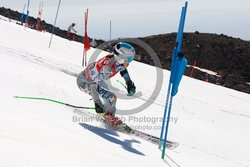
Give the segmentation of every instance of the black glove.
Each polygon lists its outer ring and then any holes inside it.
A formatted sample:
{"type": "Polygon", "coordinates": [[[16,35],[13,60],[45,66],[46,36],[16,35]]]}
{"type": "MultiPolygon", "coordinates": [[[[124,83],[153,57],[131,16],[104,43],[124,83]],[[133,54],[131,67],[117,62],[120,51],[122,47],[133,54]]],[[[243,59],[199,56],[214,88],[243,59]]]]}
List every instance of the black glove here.
{"type": "Polygon", "coordinates": [[[126,82],[127,86],[127,89],[128,95],[132,95],[131,96],[135,94],[136,90],[136,88],[134,84],[131,80],[130,80],[126,82]]]}

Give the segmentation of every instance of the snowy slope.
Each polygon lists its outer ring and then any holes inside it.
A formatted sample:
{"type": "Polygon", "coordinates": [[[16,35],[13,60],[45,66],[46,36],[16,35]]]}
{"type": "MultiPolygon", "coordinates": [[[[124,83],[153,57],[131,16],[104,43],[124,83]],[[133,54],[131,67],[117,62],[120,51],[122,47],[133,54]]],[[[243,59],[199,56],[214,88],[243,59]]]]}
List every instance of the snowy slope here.
{"type": "MultiPolygon", "coordinates": [[[[84,94],[76,86],[76,74],[81,71],[81,59],[83,44],[73,42],[54,36],[51,49],[47,48],[51,34],[34,31],[0,19],[0,93],[0,167],[28,166],[32,167],[57,166],[118,166],[166,166],[250,166],[250,95],[185,77],[182,81],[179,92],[174,100],[169,138],[180,143],[179,147],[174,151],[167,150],[166,160],[161,160],[161,153],[156,146],[148,142],[107,129],[94,120],[84,120],[73,112],[74,109],[51,102],[14,99],[16,95],[24,96],[45,97],[81,106],[94,106],[89,96],[84,94]],[[75,116],[79,118],[78,122],[74,121],[75,116]]],[[[126,123],[137,129],[159,136],[161,123],[160,119],[163,115],[169,72],[164,70],[164,74],[162,90],[152,105],[142,112],[131,115],[121,115],[126,123]]],[[[144,99],[149,99],[155,84],[155,68],[138,62],[132,62],[129,67],[130,73],[137,87],[137,91],[142,93],[142,97],[128,100],[118,99],[118,109],[129,109],[145,103],[144,99]]],[[[113,85],[122,91],[126,90],[115,81],[121,78],[117,75],[112,81],[113,85]]],[[[95,50],[91,48],[90,53],[95,50]]]]}

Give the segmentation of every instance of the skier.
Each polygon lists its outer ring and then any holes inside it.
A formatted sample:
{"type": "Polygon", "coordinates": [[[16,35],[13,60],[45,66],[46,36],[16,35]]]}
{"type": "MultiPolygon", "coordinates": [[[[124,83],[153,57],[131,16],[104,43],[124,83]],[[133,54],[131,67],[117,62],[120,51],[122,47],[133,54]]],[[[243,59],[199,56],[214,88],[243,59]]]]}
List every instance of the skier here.
{"type": "Polygon", "coordinates": [[[73,28],[75,27],[75,23],[73,23],[68,27],[67,36],[68,34],[68,39],[71,40],[71,33],[72,35],[72,39],[74,42],[75,38],[75,33],[77,33],[77,31],[73,28]]]}
{"type": "Polygon", "coordinates": [[[90,64],[78,75],[77,80],[77,84],[80,90],[91,95],[93,99],[95,107],[96,113],[104,113],[104,118],[114,125],[120,123],[119,119],[115,117],[117,96],[114,93],[110,91],[104,81],[109,79],[115,75],[119,72],[126,82],[128,95],[133,95],[136,91],[136,87],[131,79],[129,74],[127,68],[129,64],[133,59],[135,55],[135,50],[130,44],[123,42],[118,42],[114,47],[114,51],[110,53],[106,56],[97,61],[90,64]]]}

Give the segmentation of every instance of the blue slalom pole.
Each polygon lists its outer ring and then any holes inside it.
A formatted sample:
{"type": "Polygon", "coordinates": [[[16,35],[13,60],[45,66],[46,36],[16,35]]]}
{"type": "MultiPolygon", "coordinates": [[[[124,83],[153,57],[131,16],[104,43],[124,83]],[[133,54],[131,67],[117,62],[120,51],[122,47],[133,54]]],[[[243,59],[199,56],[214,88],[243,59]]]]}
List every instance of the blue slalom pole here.
{"type": "Polygon", "coordinates": [[[164,159],[166,146],[167,140],[168,131],[169,127],[170,118],[172,106],[173,97],[177,94],[178,87],[185,70],[187,64],[187,60],[183,57],[180,57],[177,55],[178,56],[176,60],[175,59],[174,69],[171,73],[173,72],[174,77],[171,89],[171,96],[167,112],[168,112],[166,127],[164,139],[164,143],[162,153],[162,159],[164,159]]]}
{"type": "Polygon", "coordinates": [[[175,72],[174,73],[175,69],[175,58],[176,48],[174,48],[172,55],[171,71],[169,82],[168,90],[166,100],[164,111],[163,119],[162,124],[161,132],[160,136],[159,149],[161,149],[162,142],[163,140],[162,141],[163,137],[162,139],[164,133],[164,129],[166,120],[166,114],[167,112],[169,99],[173,84],[173,80],[175,72]]]}
{"type": "Polygon", "coordinates": [[[24,17],[24,14],[26,6],[26,3],[23,8],[23,11],[20,19],[21,23],[22,26],[24,19],[23,21],[24,17]]]}
{"type": "Polygon", "coordinates": [[[185,20],[186,16],[186,12],[188,3],[186,1],[185,5],[186,6],[182,8],[182,12],[181,17],[179,30],[178,37],[178,39],[177,39],[179,42],[177,46],[177,52],[180,52],[181,51],[182,43],[183,35],[185,20]]]}
{"type": "Polygon", "coordinates": [[[165,107],[164,112],[162,123],[162,125],[160,137],[159,145],[159,149],[161,149],[163,139],[162,141],[162,139],[164,131],[165,124],[166,116],[168,105],[169,97],[172,84],[171,85],[170,80],[169,82],[168,90],[167,94],[165,107]]]}
{"type": "Polygon", "coordinates": [[[29,10],[30,0],[28,0],[27,11],[25,22],[26,26],[28,24],[29,12],[29,10]]]}
{"type": "Polygon", "coordinates": [[[181,47],[182,43],[184,26],[185,22],[186,12],[188,2],[186,2],[184,7],[182,7],[181,15],[177,36],[176,41],[176,45],[173,51],[172,55],[171,72],[169,84],[167,97],[166,101],[166,105],[164,111],[163,121],[162,126],[160,138],[159,148],[161,148],[163,132],[164,132],[165,121],[166,117],[166,113],[168,112],[167,117],[165,133],[164,138],[164,143],[162,153],[162,159],[164,159],[165,155],[167,140],[169,125],[170,118],[172,106],[173,98],[176,95],[181,78],[185,70],[186,65],[187,63],[186,59],[181,56],[181,47]],[[171,92],[171,96],[169,101],[170,92],[171,92]],[[169,102],[169,107],[168,104],[168,100],[169,102]]]}
{"type": "Polygon", "coordinates": [[[166,146],[167,140],[168,129],[170,117],[171,110],[172,108],[172,104],[173,96],[171,95],[169,106],[168,111],[167,121],[166,126],[165,134],[164,139],[164,143],[162,153],[162,159],[164,159],[165,155],[166,146]]]}
{"type": "Polygon", "coordinates": [[[55,18],[53,27],[50,40],[49,47],[50,48],[52,40],[53,35],[55,30],[55,27],[57,19],[60,6],[61,2],[61,0],[59,0],[58,9],[57,7],[56,17],[55,18]]]}

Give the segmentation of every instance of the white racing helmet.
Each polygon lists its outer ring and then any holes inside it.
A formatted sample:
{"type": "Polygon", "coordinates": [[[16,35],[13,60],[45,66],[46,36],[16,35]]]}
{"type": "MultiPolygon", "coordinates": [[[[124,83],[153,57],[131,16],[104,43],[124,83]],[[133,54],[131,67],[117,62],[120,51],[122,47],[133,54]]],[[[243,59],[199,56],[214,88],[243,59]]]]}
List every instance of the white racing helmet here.
{"type": "Polygon", "coordinates": [[[123,42],[121,42],[117,43],[114,47],[114,53],[116,56],[116,60],[117,58],[118,63],[122,64],[126,61],[125,60],[129,63],[134,60],[135,55],[135,51],[134,47],[127,43],[123,42]]]}

